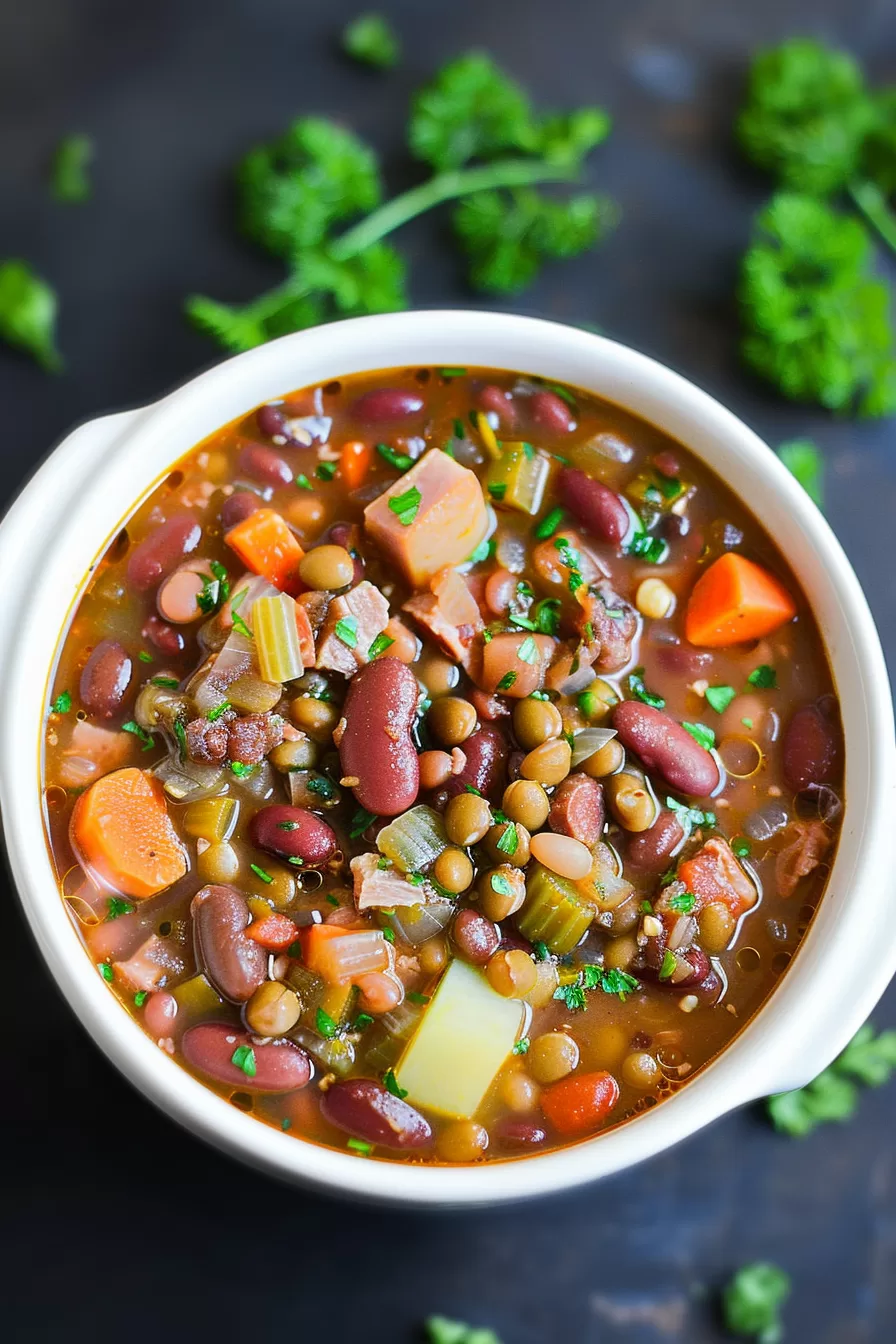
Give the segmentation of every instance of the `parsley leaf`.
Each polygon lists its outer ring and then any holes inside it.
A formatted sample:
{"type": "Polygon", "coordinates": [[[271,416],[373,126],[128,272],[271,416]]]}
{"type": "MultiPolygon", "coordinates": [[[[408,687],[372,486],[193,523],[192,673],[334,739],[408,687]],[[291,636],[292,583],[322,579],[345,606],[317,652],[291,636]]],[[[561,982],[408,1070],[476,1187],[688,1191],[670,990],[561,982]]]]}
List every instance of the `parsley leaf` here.
{"type": "Polygon", "coordinates": [[[669,908],[679,913],[690,914],[696,906],[697,898],[695,894],[688,891],[677,893],[670,897],[667,903],[669,908]]]}
{"type": "Polygon", "coordinates": [[[823,478],[824,464],[823,459],[816,445],[807,439],[798,439],[782,444],[778,449],[778,456],[791,473],[819,508],[823,507],[823,478]]]}
{"type": "Polygon", "coordinates": [[[509,671],[501,677],[495,688],[499,691],[505,691],[510,689],[517,679],[517,674],[513,671],[509,671]]]}
{"type": "Polygon", "coordinates": [[[415,520],[422,498],[421,491],[414,486],[400,494],[391,496],[388,501],[388,507],[396,516],[403,526],[408,526],[415,520]]]}
{"type": "Polygon", "coordinates": [[[723,1292],[722,1305],[726,1329],[732,1334],[753,1338],[760,1344],[779,1344],[784,1335],[779,1313],[790,1294],[791,1286],[790,1276],[776,1265],[756,1261],[739,1269],[723,1292]]]}
{"type": "Polygon", "coordinates": [[[55,345],[55,327],[57,312],[57,297],[55,292],[35,274],[27,262],[15,259],[0,262],[0,340],[29,353],[46,371],[57,372],[62,369],[62,361],[55,345]]]}
{"type": "Polygon", "coordinates": [[[599,990],[609,994],[615,995],[624,1001],[627,995],[640,987],[640,982],[633,976],[624,971],[591,965],[586,965],[580,972],[575,981],[561,986],[554,992],[553,998],[563,1001],[569,1011],[582,1011],[586,1006],[586,991],[599,990]]]}
{"type": "Polygon", "coordinates": [[[736,691],[730,685],[708,686],[705,693],[705,700],[715,712],[721,714],[736,697],[736,691]]]}
{"type": "Polygon", "coordinates": [[[629,674],[628,681],[629,689],[633,697],[654,708],[661,709],[665,708],[665,699],[648,691],[643,680],[644,668],[638,668],[629,674]]]}
{"type": "Polygon", "coordinates": [[[383,443],[377,443],[376,448],[377,453],[390,465],[400,472],[404,472],[410,469],[414,460],[408,454],[402,453],[383,443]]]}
{"type": "Polygon", "coordinates": [[[347,55],[358,62],[382,70],[393,68],[400,59],[400,43],[388,22],[380,13],[361,14],[348,24],[342,33],[342,46],[347,55]]]}
{"type": "Polygon", "coordinates": [[[697,827],[708,826],[715,826],[716,820],[714,813],[695,808],[691,808],[668,795],[665,803],[675,814],[686,836],[690,834],[691,830],[697,827]]]}
{"type": "Polygon", "coordinates": [[[56,697],[51,706],[51,712],[58,714],[65,714],[71,711],[72,703],[72,698],[71,694],[68,690],[64,690],[56,697]]]}
{"type": "Polygon", "coordinates": [[[749,684],[759,689],[775,689],[777,685],[776,678],[776,672],[773,666],[766,664],[761,664],[749,674],[747,680],[749,684]]]}
{"type": "Polygon", "coordinates": [[[395,643],[395,640],[384,633],[379,633],[371,643],[367,652],[368,660],[372,661],[395,643]]]}
{"type": "Polygon", "coordinates": [[[133,720],[122,723],[122,730],[134,736],[143,743],[143,750],[148,750],[152,749],[154,742],[152,736],[133,720]]]}
{"type": "Polygon", "coordinates": [[[517,650],[517,658],[522,661],[530,665],[535,664],[538,660],[538,647],[530,634],[519,646],[517,650]]]}
{"type": "Polygon", "coordinates": [[[528,100],[522,89],[499,69],[486,53],[474,52],[462,56],[443,67],[432,84],[420,91],[413,101],[408,135],[412,154],[439,171],[459,168],[473,158],[486,159],[508,150],[530,151],[536,148],[536,133],[528,100]]]}
{"type": "Polygon", "coordinates": [[[553,636],[557,635],[560,625],[560,610],[561,604],[559,599],[541,599],[532,610],[535,623],[539,632],[553,636]]]}
{"type": "Polygon", "coordinates": [[[231,1063],[242,1071],[248,1078],[254,1078],[257,1072],[255,1051],[250,1045],[240,1045],[235,1049],[231,1058],[231,1063]]]}
{"type": "Polygon", "coordinates": [[[70,134],[60,141],[55,152],[51,168],[51,187],[54,197],[59,201],[67,203],[80,203],[90,198],[91,188],[88,171],[95,152],[93,142],[89,136],[82,134],[70,134]]]}
{"type": "Polygon", "coordinates": [[[888,1081],[896,1066],[896,1031],[885,1031],[876,1037],[871,1023],[866,1023],[833,1063],[805,1087],[770,1097],[766,1104],[774,1128],[793,1137],[804,1137],[822,1123],[843,1122],[851,1118],[859,1101],[858,1082],[867,1086],[878,1086],[888,1081]]]}
{"type": "Polygon", "coordinates": [[[519,837],[517,827],[514,822],[506,822],[504,831],[496,842],[496,849],[510,856],[514,855],[519,845],[519,837]]]}
{"type": "Polygon", "coordinates": [[[495,1331],[485,1328],[477,1328],[440,1316],[432,1316],[425,1321],[427,1344],[502,1344],[495,1331]]]}
{"type": "Polygon", "coordinates": [[[356,839],[361,836],[371,823],[376,820],[376,816],[362,808],[358,808],[351,818],[349,835],[351,839],[356,839]]]}
{"type": "Polygon", "coordinates": [[[516,1055],[522,1055],[528,1053],[530,1046],[530,1041],[529,1037],[522,1037],[513,1045],[512,1053],[516,1055]]]}
{"type": "Polygon", "coordinates": [[[125,899],[115,896],[108,898],[107,902],[108,910],[106,917],[106,922],[112,921],[124,915],[133,913],[136,908],[133,903],[125,899]]]}
{"type": "Polygon", "coordinates": [[[334,1019],[323,1009],[319,1007],[316,1012],[315,1022],[318,1033],[326,1039],[332,1039],[337,1033],[338,1029],[338,1025],[334,1019]]]}
{"type": "Polygon", "coordinates": [[[715,747],[715,735],[714,731],[701,723],[682,722],[682,726],[702,748],[710,752],[715,747]]]}
{"type": "Polygon", "coordinates": [[[349,616],[339,620],[335,627],[335,632],[340,641],[352,650],[357,646],[358,638],[358,619],[354,616],[349,616]]]}
{"type": "Polygon", "coordinates": [[[393,1070],[389,1069],[383,1076],[383,1082],[388,1092],[399,1099],[403,1099],[408,1095],[408,1091],[402,1088],[398,1083],[393,1070]]]}

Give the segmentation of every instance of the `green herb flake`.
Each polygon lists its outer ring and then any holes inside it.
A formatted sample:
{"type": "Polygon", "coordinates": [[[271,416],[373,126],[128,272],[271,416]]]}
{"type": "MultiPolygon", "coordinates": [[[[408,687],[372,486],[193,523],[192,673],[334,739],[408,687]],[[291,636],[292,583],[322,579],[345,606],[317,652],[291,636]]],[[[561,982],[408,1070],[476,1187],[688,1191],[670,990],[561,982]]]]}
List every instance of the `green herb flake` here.
{"type": "Polygon", "coordinates": [[[769,664],[763,664],[752,670],[747,679],[749,684],[758,689],[777,689],[776,669],[769,664]]]}
{"type": "Polygon", "coordinates": [[[215,722],[224,714],[233,707],[226,699],[208,711],[206,717],[208,722],[215,722]]]}
{"type": "Polygon", "coordinates": [[[393,930],[388,927],[384,927],[381,931],[386,941],[392,944],[395,942],[395,935],[393,930]]]}
{"type": "Polygon", "coordinates": [[[107,922],[112,921],[124,915],[130,914],[134,912],[136,907],[129,901],[120,897],[115,896],[108,898],[107,902],[108,912],[105,918],[107,922]]]}
{"type": "Polygon", "coordinates": [[[295,485],[300,489],[311,491],[313,487],[308,477],[305,473],[300,473],[295,478],[295,485]]]}
{"type": "Polygon", "coordinates": [[[688,891],[677,893],[670,897],[667,903],[669,908],[679,913],[688,914],[692,913],[696,906],[697,902],[697,898],[695,894],[688,891]]]}
{"type": "Polygon", "coordinates": [[[522,1055],[528,1053],[530,1046],[530,1037],[522,1037],[513,1045],[512,1053],[516,1055],[522,1055]]]}
{"type": "Polygon", "coordinates": [[[533,949],[533,953],[536,961],[543,962],[550,959],[550,953],[546,943],[540,940],[536,940],[532,945],[533,949]]]}
{"type": "Polygon", "coordinates": [[[663,698],[648,691],[643,680],[644,667],[633,670],[628,677],[628,686],[633,697],[656,709],[663,709],[666,702],[663,698]]]}
{"type": "Polygon", "coordinates": [[[708,686],[705,693],[705,700],[716,713],[721,714],[731,703],[736,697],[736,691],[730,685],[708,686]]]}
{"type": "Polygon", "coordinates": [[[513,895],[513,887],[507,878],[502,874],[498,872],[493,872],[489,880],[492,890],[502,895],[509,896],[513,895]]]}
{"type": "Polygon", "coordinates": [[[234,1051],[231,1057],[231,1063],[245,1074],[248,1078],[255,1078],[257,1071],[255,1051],[250,1045],[240,1045],[234,1051]]]}
{"type": "Polygon", "coordinates": [[[560,610],[561,604],[559,599],[543,599],[537,603],[533,611],[533,616],[539,632],[556,637],[560,627],[560,610]]]}
{"type": "Polygon", "coordinates": [[[553,536],[564,519],[564,510],[559,507],[555,507],[546,514],[535,526],[533,530],[534,537],[539,540],[546,540],[553,536]]]}
{"type": "Polygon", "coordinates": [[[752,730],[753,726],[753,722],[752,718],[746,717],[741,717],[741,724],[748,729],[752,730]]]}
{"type": "Polygon", "coordinates": [[[691,808],[668,795],[665,803],[675,814],[687,837],[694,828],[703,826],[712,827],[716,825],[716,818],[714,813],[695,808],[691,808]]]}
{"type": "Polygon", "coordinates": [[[496,548],[496,542],[493,537],[480,543],[476,548],[469,558],[468,563],[475,564],[481,563],[491,559],[494,556],[496,548]]]}
{"type": "Polygon", "coordinates": [[[122,724],[122,730],[136,737],[143,745],[143,750],[150,750],[155,745],[152,736],[133,720],[129,720],[122,724]]]}
{"type": "Polygon", "coordinates": [[[662,539],[651,535],[645,531],[638,531],[626,547],[627,554],[637,556],[646,560],[648,564],[655,565],[661,564],[668,554],[668,544],[662,539]]]}
{"type": "Polygon", "coordinates": [[[114,980],[114,971],[112,966],[107,963],[98,963],[97,968],[102,978],[108,983],[112,983],[114,980]]]}
{"type": "Polygon", "coordinates": [[[400,1087],[398,1083],[393,1070],[389,1068],[383,1076],[382,1081],[388,1092],[399,1099],[403,1100],[408,1095],[408,1091],[400,1087]]]}
{"type": "Polygon", "coordinates": [[[414,459],[405,453],[401,453],[384,443],[378,443],[375,450],[385,462],[400,472],[406,472],[413,465],[414,459]]]}
{"type": "Polygon", "coordinates": [[[682,722],[682,726],[694,739],[697,743],[707,751],[711,751],[715,746],[715,734],[713,730],[701,723],[682,722]]]}
{"type": "Polygon", "coordinates": [[[677,964],[677,959],[674,953],[667,949],[664,954],[662,964],[660,968],[659,975],[659,980],[666,980],[672,975],[676,968],[677,964]]]}
{"type": "Polygon", "coordinates": [[[553,998],[562,1001],[570,1012],[581,1011],[585,1009],[587,1000],[584,989],[580,983],[576,981],[559,987],[554,991],[553,998]]]}
{"type": "Polygon", "coordinates": [[[724,1289],[722,1297],[723,1316],[726,1328],[731,1334],[753,1338],[760,1344],[780,1344],[784,1337],[783,1325],[780,1319],[780,1311],[790,1295],[791,1281],[787,1273],[774,1264],[757,1262],[741,1267],[724,1289]]]}
{"type": "Polygon", "coordinates": [[[56,697],[51,706],[51,712],[58,714],[67,714],[72,709],[72,698],[71,694],[68,690],[64,690],[56,697]]]}
{"type": "Polygon", "coordinates": [[[145,664],[151,664],[153,661],[153,657],[147,650],[140,650],[137,655],[139,660],[145,664]]]}
{"type": "Polygon", "coordinates": [[[538,647],[531,635],[524,639],[517,650],[517,658],[527,664],[532,665],[538,661],[539,654],[538,647]]]}
{"type": "Polygon", "coordinates": [[[185,726],[183,722],[180,718],[176,718],[173,722],[173,732],[178,745],[180,759],[183,760],[187,757],[187,743],[185,726]]]}
{"type": "Polygon", "coordinates": [[[322,481],[331,481],[337,472],[337,463],[329,461],[320,461],[315,470],[316,477],[322,481]]]}
{"type": "Polygon", "coordinates": [[[371,644],[367,652],[367,656],[369,661],[373,660],[392,646],[396,641],[384,633],[380,633],[375,638],[371,644]]]}
{"type": "Polygon", "coordinates": [[[335,1020],[323,1009],[318,1007],[315,1020],[318,1033],[323,1037],[327,1039],[331,1039],[336,1036],[338,1030],[338,1026],[335,1020]]]}
{"type": "Polygon", "coordinates": [[[346,1147],[364,1156],[369,1156],[373,1151],[373,1145],[366,1141],[355,1138],[350,1138],[347,1140],[346,1147]]]}
{"type": "Polygon", "coordinates": [[[238,778],[247,778],[253,774],[257,767],[237,761],[231,761],[230,766],[231,772],[238,778]]]}
{"type": "Polygon", "coordinates": [[[338,898],[332,893],[327,893],[325,898],[328,903],[332,906],[337,908],[340,906],[340,902],[338,898]]]}
{"type": "Polygon", "coordinates": [[[408,1001],[417,1005],[426,1006],[430,1001],[430,996],[421,993],[416,991],[408,991],[405,997],[408,1001]]]}
{"type": "Polygon", "coordinates": [[[402,526],[408,527],[416,518],[422,498],[420,490],[415,486],[400,494],[389,497],[388,506],[390,510],[398,519],[402,526]]]}
{"type": "Polygon", "coordinates": [[[490,483],[487,488],[489,495],[497,502],[502,502],[505,496],[507,487],[506,483],[490,483]]]}
{"type": "Polygon", "coordinates": [[[287,1132],[291,1129],[292,1123],[289,1117],[284,1117],[281,1119],[280,1126],[282,1131],[287,1132]]]}
{"type": "Polygon", "coordinates": [[[306,787],[309,792],[321,798],[322,801],[330,801],[339,794],[336,786],[326,777],[320,774],[313,774],[307,780],[306,787]]]}
{"type": "Polygon", "coordinates": [[[133,999],[134,1005],[139,1008],[143,1006],[149,997],[149,991],[139,991],[134,994],[133,999]]]}
{"type": "Polygon", "coordinates": [[[363,833],[376,819],[375,815],[362,808],[356,810],[351,819],[350,826],[350,838],[355,839],[359,838],[363,833]]]}
{"type": "Polygon", "coordinates": [[[296,940],[287,947],[287,955],[293,959],[302,960],[302,946],[300,941],[296,940]]]}
{"type": "Polygon", "coordinates": [[[732,850],[736,857],[743,858],[749,857],[751,853],[751,845],[749,840],[745,837],[735,837],[732,842],[731,846],[732,850]]]}
{"type": "Polygon", "coordinates": [[[440,376],[445,379],[455,379],[467,376],[467,368],[455,367],[457,368],[439,368],[437,371],[440,376]]]}
{"type": "Polygon", "coordinates": [[[508,690],[513,686],[517,679],[517,674],[513,671],[507,671],[501,678],[497,684],[497,691],[504,691],[508,690]]]}
{"type": "Polygon", "coordinates": [[[369,1026],[373,1025],[374,1019],[372,1015],[363,1012],[358,1014],[353,1023],[353,1030],[360,1031],[366,1030],[369,1026]]]}
{"type": "Polygon", "coordinates": [[[150,684],[159,688],[176,690],[179,686],[178,679],[161,676],[157,676],[150,679],[150,684]]]}
{"type": "Polygon", "coordinates": [[[496,848],[501,852],[511,856],[516,852],[519,842],[518,833],[516,824],[512,822],[508,822],[502,834],[496,842],[496,848]]]}
{"type": "Polygon", "coordinates": [[[336,624],[335,629],[336,636],[349,648],[354,649],[357,645],[358,618],[354,616],[349,616],[339,620],[336,624]]]}
{"type": "Polygon", "coordinates": [[[387,19],[379,13],[366,13],[358,16],[345,27],[342,34],[342,47],[346,55],[357,62],[379,70],[389,70],[398,63],[401,53],[400,43],[387,19]]]}
{"type": "Polygon", "coordinates": [[[267,884],[271,884],[274,880],[267,871],[255,863],[251,863],[249,866],[252,872],[262,881],[267,884]]]}
{"type": "Polygon", "coordinates": [[[476,787],[470,784],[466,783],[464,785],[464,790],[477,796],[481,796],[481,791],[476,787]]]}
{"type": "Polygon", "coordinates": [[[82,203],[90,198],[91,190],[89,171],[94,155],[94,143],[87,134],[69,134],[60,141],[54,154],[51,169],[51,191],[56,200],[68,204],[82,203]]]}

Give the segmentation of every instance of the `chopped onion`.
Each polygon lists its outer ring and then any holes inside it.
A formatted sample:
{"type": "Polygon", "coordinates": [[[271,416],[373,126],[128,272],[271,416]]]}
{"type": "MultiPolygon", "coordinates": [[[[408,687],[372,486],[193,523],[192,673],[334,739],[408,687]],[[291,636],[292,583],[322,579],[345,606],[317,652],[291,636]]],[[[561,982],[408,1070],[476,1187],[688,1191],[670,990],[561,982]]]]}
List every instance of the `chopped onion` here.
{"type": "Polygon", "coordinates": [[[161,782],[166,793],[177,802],[188,798],[192,801],[197,801],[214,796],[222,792],[225,785],[224,770],[220,765],[202,764],[190,761],[180,763],[170,755],[154,767],[152,773],[161,782]]]}
{"type": "Polygon", "coordinates": [[[496,558],[499,564],[513,574],[521,573],[525,567],[526,549],[524,541],[516,534],[505,531],[501,531],[497,537],[496,558]]]}
{"type": "Polygon", "coordinates": [[[593,755],[617,735],[616,730],[597,727],[588,727],[577,732],[574,737],[572,750],[571,763],[574,768],[593,755]]]}
{"type": "Polygon", "coordinates": [[[447,847],[448,841],[441,815],[428,806],[421,804],[400,815],[377,834],[377,846],[379,851],[393,862],[403,873],[419,873],[430,865],[447,847]]]}
{"type": "Polygon", "coordinates": [[[580,659],[578,668],[565,677],[563,681],[554,687],[561,695],[572,695],[577,694],[583,690],[595,680],[596,674],[593,667],[588,663],[580,659]]]}
{"type": "Polygon", "coordinates": [[[392,927],[412,946],[419,946],[433,937],[440,935],[451,921],[455,910],[454,902],[440,898],[430,902],[396,909],[391,918],[392,927]]]}
{"type": "Polygon", "coordinates": [[[760,842],[769,840],[788,825],[790,819],[787,810],[780,804],[770,800],[748,816],[743,825],[744,833],[750,838],[760,842]]]}
{"type": "Polygon", "coordinates": [[[310,415],[284,419],[283,426],[283,433],[296,444],[310,446],[316,439],[323,443],[328,440],[332,424],[331,417],[320,415],[310,415]]]}
{"type": "Polygon", "coordinates": [[[681,914],[673,925],[668,937],[667,944],[669,950],[674,951],[689,947],[693,941],[697,927],[696,921],[691,915],[681,914]]]}

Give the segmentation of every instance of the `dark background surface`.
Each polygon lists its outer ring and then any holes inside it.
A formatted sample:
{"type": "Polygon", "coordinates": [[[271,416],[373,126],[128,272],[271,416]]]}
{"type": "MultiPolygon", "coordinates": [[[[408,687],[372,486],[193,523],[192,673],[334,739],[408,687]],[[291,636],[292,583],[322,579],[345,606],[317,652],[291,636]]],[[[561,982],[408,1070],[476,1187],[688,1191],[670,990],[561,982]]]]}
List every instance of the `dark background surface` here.
{"type": "MultiPolygon", "coordinates": [[[[487,48],[547,106],[603,102],[617,118],[613,138],[592,157],[591,180],[619,200],[625,219],[608,245],[579,261],[552,267],[515,308],[591,324],[668,362],[719,397],[772,443],[808,433],[823,446],[828,464],[828,515],[866,586],[891,662],[896,648],[896,591],[892,562],[896,488],[893,422],[860,427],[786,405],[738,370],[731,302],[735,263],[767,186],[735,161],[729,134],[748,54],[756,45],[806,31],[853,47],[879,82],[896,80],[896,11],[891,0],[642,0],[422,0],[383,4],[403,34],[407,56],[399,72],[384,78],[345,63],[334,38],[357,5],[289,0],[0,0],[0,256],[24,255],[60,290],[66,375],[53,380],[19,357],[0,351],[0,500],[8,499],[55,440],[80,418],[152,399],[215,358],[214,349],[179,317],[182,296],[196,289],[223,299],[246,299],[277,278],[277,270],[233,236],[226,183],[236,157],[302,111],[341,116],[379,147],[393,191],[415,180],[401,144],[408,96],[445,59],[476,44],[487,48]],[[49,200],[43,169],[61,133],[87,130],[97,141],[94,200],[78,208],[49,200]]],[[[507,1344],[705,1342],[722,1338],[708,1295],[737,1265],[760,1256],[784,1264],[795,1277],[787,1323],[794,1344],[881,1344],[896,1337],[896,1221],[892,1143],[896,1087],[865,1095],[857,1118],[800,1142],[775,1135],[757,1113],[739,1113],[655,1161],[572,1196],[473,1215],[426,1215],[351,1208],[281,1187],[220,1157],[149,1108],[97,1053],[55,991],[30,943],[11,892],[4,891],[4,987],[0,1330],[8,1340],[244,1341],[276,1338],[402,1344],[433,1310],[495,1327],[507,1344]]],[[[471,304],[441,222],[430,217],[401,233],[416,305],[471,304]]],[[[879,1026],[896,1023],[893,991],[875,1014],[879,1026]]]]}

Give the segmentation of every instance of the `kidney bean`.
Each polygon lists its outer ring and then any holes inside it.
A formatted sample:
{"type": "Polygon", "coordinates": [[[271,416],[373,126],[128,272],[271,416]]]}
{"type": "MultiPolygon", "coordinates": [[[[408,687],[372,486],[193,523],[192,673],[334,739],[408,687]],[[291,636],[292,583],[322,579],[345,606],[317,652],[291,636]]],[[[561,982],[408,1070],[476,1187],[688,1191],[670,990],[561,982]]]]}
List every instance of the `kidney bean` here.
{"type": "Polygon", "coordinates": [[[530,401],[530,415],[533,425],[547,433],[556,435],[568,433],[575,425],[574,417],[570,408],[563,399],[551,391],[541,390],[532,395],[530,401]]]}
{"type": "Polygon", "coordinates": [[[237,459],[238,468],[250,478],[264,485],[275,487],[292,484],[293,473],[288,463],[273,450],[261,444],[251,442],[243,445],[237,459]]]}
{"type": "Polygon", "coordinates": [[[252,818],[249,829],[250,837],[255,846],[285,859],[301,858],[303,868],[320,868],[331,858],[337,847],[336,837],[331,827],[321,818],[304,808],[281,804],[274,804],[260,809],[252,818]]]}
{"type": "Polygon", "coordinates": [[[690,968],[690,973],[677,979],[671,987],[677,989],[690,988],[702,983],[710,973],[712,969],[708,956],[702,949],[697,946],[693,946],[679,954],[679,960],[687,964],[690,968]]]}
{"type": "Polygon", "coordinates": [[[419,761],[409,730],[416,719],[419,688],[415,677],[406,664],[395,658],[383,658],[367,664],[352,678],[344,708],[345,727],[339,746],[342,774],[359,779],[354,791],[358,803],[368,811],[380,816],[395,816],[412,806],[419,791],[419,761]]]}
{"type": "Polygon", "coordinates": [[[688,991],[694,994],[705,1004],[715,1004],[721,995],[723,986],[721,979],[715,970],[710,969],[705,978],[688,991]]]}
{"type": "Polygon", "coordinates": [[[484,724],[463,742],[463,746],[466,762],[464,768],[447,782],[444,789],[447,799],[464,791],[467,783],[477,789],[483,796],[493,799],[503,791],[508,751],[506,739],[502,731],[492,724],[484,724]]]}
{"type": "Polygon", "coordinates": [[[173,995],[164,991],[160,991],[150,995],[145,1004],[143,1012],[143,1021],[148,1031],[156,1038],[165,1038],[171,1035],[178,1009],[178,1004],[173,995]]]}
{"type": "Polygon", "coordinates": [[[190,1028],[184,1035],[182,1045],[184,1056],[192,1067],[218,1081],[246,1092],[271,1093],[287,1093],[303,1088],[311,1080],[312,1068],[309,1057],[299,1046],[289,1040],[263,1042],[245,1031],[220,1022],[205,1022],[190,1028]],[[248,1074],[242,1066],[233,1063],[233,1054],[242,1047],[247,1047],[253,1051],[255,1074],[248,1074]]]}
{"type": "Polygon", "coordinates": [[[605,815],[603,788],[597,781],[584,774],[578,773],[567,776],[557,787],[553,795],[548,821],[551,830],[561,835],[575,839],[591,848],[598,842],[603,830],[605,815]]]}
{"type": "Polygon", "coordinates": [[[488,384],[481,388],[477,395],[476,400],[479,407],[487,412],[491,412],[498,416],[499,428],[506,432],[515,428],[517,423],[517,412],[515,404],[502,388],[492,384],[488,384]]]}
{"type": "Polygon", "coordinates": [[[287,416],[283,406],[267,404],[259,408],[256,412],[256,422],[261,433],[271,437],[284,434],[284,423],[287,416]]]}
{"type": "Polygon", "coordinates": [[[478,718],[491,723],[497,719],[509,717],[511,712],[510,705],[505,697],[474,688],[466,694],[476,710],[478,718]]]}
{"type": "Polygon", "coordinates": [[[89,712],[101,718],[111,718],[119,708],[129,687],[132,674],[132,662],[127,652],[117,640],[108,639],[100,642],[92,652],[81,674],[79,692],[82,703],[89,712]]]}
{"type": "Polygon", "coordinates": [[[452,937],[458,950],[463,957],[474,965],[485,965],[500,945],[501,936],[495,924],[473,909],[465,908],[456,915],[452,928],[452,937]]]}
{"type": "Polygon", "coordinates": [[[148,640],[160,651],[171,656],[183,651],[185,644],[184,636],[167,623],[162,621],[157,615],[150,615],[141,630],[142,637],[148,640]]]}
{"type": "Polygon", "coordinates": [[[381,388],[368,391],[356,399],[352,408],[352,414],[356,420],[376,424],[392,421],[415,415],[422,410],[424,403],[422,398],[416,394],[399,388],[381,388]]]}
{"type": "Polygon", "coordinates": [[[250,491],[236,490],[223,501],[219,513],[222,526],[226,532],[243,521],[262,506],[262,501],[257,495],[250,491]]]}
{"type": "Polygon", "coordinates": [[[663,450],[654,455],[652,460],[655,468],[660,474],[668,478],[673,479],[680,476],[680,464],[678,459],[671,451],[663,450]]]}
{"type": "Polygon", "coordinates": [[[182,513],[173,515],[159,525],[133,549],[129,557],[127,569],[127,579],[132,588],[142,593],[150,590],[177,567],[184,557],[196,549],[202,537],[202,529],[193,514],[182,513]]]}
{"type": "Polygon", "coordinates": [[[680,644],[661,644],[656,646],[656,662],[661,669],[672,674],[691,678],[704,677],[713,664],[713,654],[680,644]]]}
{"type": "Polygon", "coordinates": [[[246,1002],[266,977],[267,951],[247,936],[245,931],[249,923],[249,911],[244,897],[231,886],[211,885],[202,888],[193,898],[190,908],[193,924],[197,959],[208,978],[223,997],[235,1003],[246,1002]]]}
{"type": "Polygon", "coordinates": [[[559,475],[558,494],[562,503],[579,523],[589,532],[603,542],[617,546],[622,543],[631,526],[629,515],[620,497],[605,485],[576,468],[563,467],[559,475]]]}
{"type": "Polygon", "coordinates": [[[625,859],[627,865],[638,872],[649,873],[664,871],[673,852],[684,838],[684,832],[674,812],[663,809],[650,829],[637,833],[627,833],[625,859]]]}
{"type": "Polygon", "coordinates": [[[423,1116],[405,1101],[395,1096],[379,1083],[371,1079],[355,1078],[335,1082],[321,1095],[320,1104],[321,1113],[329,1123],[358,1138],[373,1144],[395,1149],[414,1149],[427,1146],[432,1141],[432,1129],[423,1116]]]}
{"type": "Polygon", "coordinates": [[[488,577],[485,587],[485,602],[489,609],[494,615],[499,616],[506,614],[516,593],[518,580],[516,576],[506,569],[498,569],[488,577]]]}
{"type": "Polygon", "coordinates": [[[815,785],[833,782],[839,769],[840,746],[840,729],[833,716],[826,716],[817,704],[803,706],[794,712],[785,732],[783,742],[783,757],[784,775],[791,788],[799,790],[815,785]]]}
{"type": "Polygon", "coordinates": [[[352,558],[354,567],[353,572],[352,582],[355,586],[362,581],[365,575],[365,563],[358,550],[358,546],[360,538],[360,530],[357,525],[346,522],[337,522],[328,529],[326,541],[332,544],[341,546],[348,551],[352,558]]]}
{"type": "Polygon", "coordinates": [[[520,1146],[531,1147],[545,1142],[547,1136],[545,1130],[539,1126],[530,1122],[507,1118],[499,1122],[496,1132],[496,1137],[505,1142],[520,1146]]]}
{"type": "Polygon", "coordinates": [[[211,574],[208,564],[201,560],[194,560],[181,566],[166,578],[159,588],[156,599],[158,609],[161,616],[173,624],[187,624],[204,615],[199,605],[199,599],[211,574]]]}
{"type": "Polygon", "coordinates": [[[615,706],[613,721],[621,744],[638,757],[649,772],[659,777],[669,788],[698,797],[709,796],[720,782],[719,769],[713,757],[679,724],[661,710],[634,700],[626,700],[615,706]]]}

